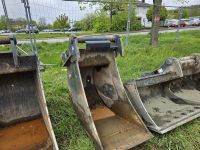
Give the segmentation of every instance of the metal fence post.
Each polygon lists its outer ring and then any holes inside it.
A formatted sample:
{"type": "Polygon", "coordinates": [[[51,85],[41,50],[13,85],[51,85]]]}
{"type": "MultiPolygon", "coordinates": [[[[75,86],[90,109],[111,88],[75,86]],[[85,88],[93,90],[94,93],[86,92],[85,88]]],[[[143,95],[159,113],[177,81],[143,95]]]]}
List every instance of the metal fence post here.
{"type": "Polygon", "coordinates": [[[180,22],[181,24],[182,12],[182,7],[180,7],[179,10],[179,17],[178,26],[176,34],[176,43],[180,42],[179,41],[180,35],[179,34],[181,25],[180,22]]]}
{"type": "Polygon", "coordinates": [[[29,35],[31,46],[33,54],[37,54],[36,40],[34,35],[34,31],[32,23],[32,19],[31,15],[30,8],[28,0],[22,0],[22,3],[24,3],[25,12],[28,25],[29,35]]]}
{"type": "Polygon", "coordinates": [[[7,23],[7,26],[9,27],[7,27],[10,32],[11,32],[11,24],[10,24],[8,15],[6,6],[5,1],[6,0],[1,0],[2,2],[2,4],[4,11],[7,23]]]}
{"type": "Polygon", "coordinates": [[[32,18],[30,9],[29,0],[25,0],[27,1],[27,5],[28,7],[27,8],[30,21],[31,29],[33,35],[34,49],[34,54],[37,54],[37,50],[36,41],[35,35],[32,22],[32,18]]]}
{"type": "Polygon", "coordinates": [[[126,40],[126,46],[128,46],[129,39],[130,29],[131,13],[131,4],[128,4],[128,13],[127,26],[126,40]]]}

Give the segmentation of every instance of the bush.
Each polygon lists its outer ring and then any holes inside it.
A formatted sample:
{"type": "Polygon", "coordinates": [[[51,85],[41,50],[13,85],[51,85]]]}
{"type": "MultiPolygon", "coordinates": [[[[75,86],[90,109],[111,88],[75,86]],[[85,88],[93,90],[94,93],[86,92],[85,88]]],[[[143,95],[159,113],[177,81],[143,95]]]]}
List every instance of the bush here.
{"type": "Polygon", "coordinates": [[[125,31],[127,26],[127,13],[123,11],[124,12],[118,12],[117,15],[113,16],[113,18],[111,28],[112,31],[125,31]]]}
{"type": "MultiPolygon", "coordinates": [[[[113,20],[111,28],[112,31],[126,31],[127,25],[127,11],[122,11],[124,12],[118,12],[113,18],[113,20]]],[[[142,28],[141,23],[135,15],[135,11],[132,11],[131,13],[131,17],[130,30],[132,31],[136,30],[140,30],[142,28]]]]}
{"type": "Polygon", "coordinates": [[[94,27],[93,24],[94,26],[95,17],[96,19],[96,14],[90,14],[86,15],[82,20],[76,22],[73,26],[74,27],[75,27],[81,30],[86,31],[92,31],[94,27]]]}
{"type": "Polygon", "coordinates": [[[79,21],[75,22],[76,23],[72,26],[74,27],[81,30],[84,30],[84,23],[82,21],[79,21]]]}
{"type": "MultiPolygon", "coordinates": [[[[114,31],[119,32],[126,31],[127,25],[127,11],[120,11],[116,13],[113,17],[112,22],[112,24],[111,24],[109,16],[106,12],[102,11],[101,12],[87,15],[87,16],[80,21],[79,21],[74,24],[74,27],[85,31],[104,32],[114,31]]],[[[131,31],[135,30],[139,30],[142,28],[141,23],[135,15],[135,11],[133,10],[132,9],[131,16],[131,24],[130,29],[131,31]]]]}
{"type": "Polygon", "coordinates": [[[70,26],[69,22],[67,21],[69,21],[68,16],[65,15],[67,14],[63,14],[59,15],[56,19],[56,21],[54,21],[53,26],[55,29],[60,29],[69,28],[70,26]]]}
{"type": "Polygon", "coordinates": [[[105,13],[101,12],[101,13],[97,15],[93,23],[93,31],[96,32],[109,32],[110,31],[110,27],[111,27],[109,18],[105,13]]]}
{"type": "Polygon", "coordinates": [[[94,28],[93,24],[94,26],[94,21],[96,17],[96,15],[94,14],[89,14],[81,21],[83,24],[83,30],[88,31],[92,31],[92,29],[94,28]]]}
{"type": "Polygon", "coordinates": [[[131,31],[140,30],[142,29],[142,25],[140,20],[137,19],[139,18],[133,18],[133,20],[131,20],[131,24],[130,29],[131,31]]]}

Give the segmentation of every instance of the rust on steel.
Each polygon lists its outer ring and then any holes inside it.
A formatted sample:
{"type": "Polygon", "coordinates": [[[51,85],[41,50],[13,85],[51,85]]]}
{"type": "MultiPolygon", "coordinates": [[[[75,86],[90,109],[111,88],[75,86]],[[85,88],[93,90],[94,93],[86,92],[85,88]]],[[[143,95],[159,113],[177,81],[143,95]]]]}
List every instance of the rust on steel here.
{"type": "Polygon", "coordinates": [[[33,120],[21,123],[19,123],[15,125],[4,128],[0,130],[0,141],[1,149],[4,150],[19,150],[32,149],[36,147],[45,147],[50,149],[54,149],[52,147],[51,141],[49,138],[48,132],[45,126],[45,124],[42,118],[38,118],[33,120]]]}
{"type": "Polygon", "coordinates": [[[69,49],[67,53],[63,54],[64,65],[68,68],[67,74],[69,89],[71,94],[74,107],[87,132],[92,139],[97,149],[103,150],[124,149],[129,149],[150,139],[152,136],[130,102],[128,98],[120,78],[115,58],[118,53],[122,54],[121,44],[118,36],[106,36],[102,37],[94,36],[89,37],[71,37],[69,49]],[[78,43],[82,43],[86,43],[86,47],[81,49],[78,48],[78,43]]]}
{"type": "Polygon", "coordinates": [[[16,45],[17,41],[15,37],[13,36],[3,36],[1,37],[0,38],[0,45],[11,44],[11,37],[14,41],[16,45]]]}
{"type": "Polygon", "coordinates": [[[0,92],[1,90],[0,99],[0,149],[7,150],[29,150],[35,149],[54,150],[58,150],[57,144],[51,123],[42,86],[42,82],[41,82],[37,56],[17,56],[20,63],[18,67],[14,66],[13,54],[10,52],[0,53],[0,92]]]}

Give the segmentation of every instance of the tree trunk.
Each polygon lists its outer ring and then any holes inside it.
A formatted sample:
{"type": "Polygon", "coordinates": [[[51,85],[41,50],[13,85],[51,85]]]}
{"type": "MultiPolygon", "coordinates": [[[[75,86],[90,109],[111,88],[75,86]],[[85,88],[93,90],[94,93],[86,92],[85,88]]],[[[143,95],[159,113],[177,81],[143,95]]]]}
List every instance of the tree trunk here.
{"type": "Polygon", "coordinates": [[[158,43],[158,35],[160,23],[160,12],[162,1],[163,0],[153,0],[153,5],[154,3],[153,9],[152,22],[151,37],[150,44],[154,47],[156,47],[158,43]]]}

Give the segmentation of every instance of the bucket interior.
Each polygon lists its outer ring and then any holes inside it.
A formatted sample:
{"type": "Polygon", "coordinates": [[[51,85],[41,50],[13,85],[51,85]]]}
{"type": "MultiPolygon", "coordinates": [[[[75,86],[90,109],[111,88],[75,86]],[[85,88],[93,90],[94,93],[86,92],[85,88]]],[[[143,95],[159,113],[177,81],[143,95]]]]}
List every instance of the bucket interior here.
{"type": "Polygon", "coordinates": [[[132,108],[128,102],[127,104],[127,98],[123,98],[123,96],[126,97],[124,91],[121,91],[123,88],[118,77],[114,66],[112,62],[108,63],[102,63],[94,65],[89,65],[93,61],[89,61],[86,66],[79,64],[79,67],[86,96],[90,111],[100,139],[105,149],[127,149],[141,143],[150,138],[149,133],[140,121],[137,115],[132,108]]]}
{"type": "Polygon", "coordinates": [[[18,150],[34,150],[42,148],[51,149],[50,147],[51,143],[49,140],[49,136],[45,125],[43,120],[42,117],[38,117],[37,119],[33,119],[29,121],[23,122],[9,126],[8,127],[0,128],[0,141],[1,149],[4,150],[13,150],[11,149],[18,150]]]}
{"type": "Polygon", "coordinates": [[[193,75],[170,81],[150,86],[144,87],[139,87],[138,90],[139,93],[142,101],[147,111],[155,123],[161,128],[166,128],[174,125],[175,126],[178,122],[182,122],[185,123],[185,120],[199,113],[200,113],[200,101],[199,97],[200,97],[199,79],[199,75],[193,75]]]}
{"type": "Polygon", "coordinates": [[[95,107],[93,107],[91,111],[92,115],[98,134],[105,149],[113,149],[118,148],[122,146],[125,147],[127,146],[127,148],[131,147],[133,143],[133,141],[136,144],[139,144],[137,143],[139,139],[144,140],[144,136],[145,132],[141,127],[136,124],[132,123],[116,114],[110,109],[104,105],[102,104],[103,105],[98,105],[95,107]]]}
{"type": "MultiPolygon", "coordinates": [[[[25,150],[42,149],[40,148],[47,149],[52,149],[52,142],[51,140],[42,116],[39,104],[40,97],[39,96],[39,89],[37,83],[37,77],[36,79],[37,71],[28,71],[24,72],[15,72],[4,74],[6,73],[0,74],[0,133],[0,149],[5,150],[25,150]]],[[[0,63],[3,64],[3,62],[0,63]]]]}

